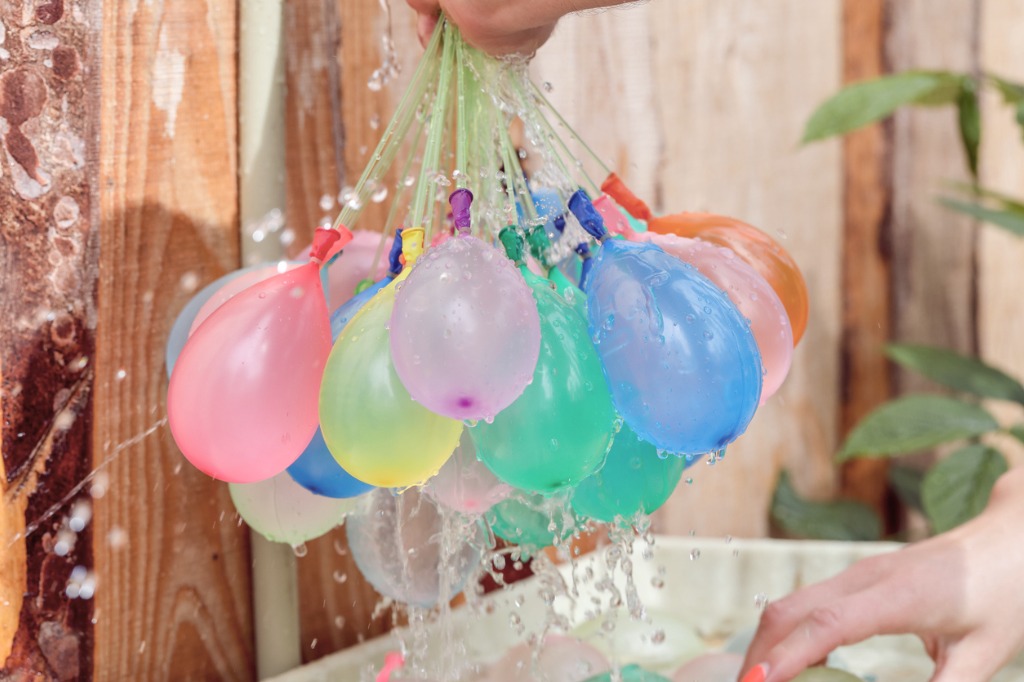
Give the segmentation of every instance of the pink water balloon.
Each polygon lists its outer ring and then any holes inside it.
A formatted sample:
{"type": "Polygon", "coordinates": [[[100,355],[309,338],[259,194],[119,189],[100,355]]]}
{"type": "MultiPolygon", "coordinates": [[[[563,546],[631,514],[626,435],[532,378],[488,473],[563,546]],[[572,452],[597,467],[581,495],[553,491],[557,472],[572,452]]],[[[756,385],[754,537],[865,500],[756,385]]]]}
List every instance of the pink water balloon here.
{"type": "MultiPolygon", "coordinates": [[[[508,258],[492,246],[462,230],[457,235],[422,255],[398,291],[390,323],[390,348],[396,372],[413,398],[432,411],[456,419],[490,419],[520,396],[532,378],[540,349],[540,328],[538,312],[529,287],[508,258]]],[[[468,204],[465,223],[460,222],[460,210],[456,210],[456,227],[468,227],[468,204]]],[[[468,190],[458,190],[453,195],[453,208],[458,194],[468,190]]]]}
{"type": "Polygon", "coordinates": [[[304,264],[297,261],[281,261],[256,268],[232,280],[219,289],[200,309],[193,320],[190,330],[189,335],[193,334],[198,328],[211,314],[234,296],[259,282],[266,280],[275,275],[292,270],[304,264]]]}
{"type": "Polygon", "coordinates": [[[594,647],[573,637],[549,634],[543,640],[535,660],[533,650],[524,643],[511,649],[489,669],[485,682],[582,682],[609,670],[611,665],[605,656],[594,647]]]}
{"type": "Polygon", "coordinates": [[[468,430],[464,430],[459,445],[437,474],[424,485],[424,492],[440,504],[450,509],[469,515],[477,515],[481,514],[508,497],[512,493],[512,488],[498,479],[483,463],[478,460],[476,450],[468,430]]]}
{"type": "MultiPolygon", "coordinates": [[[[393,239],[392,235],[387,237],[379,258],[378,253],[382,237],[380,233],[361,230],[352,231],[353,239],[345,245],[340,257],[328,268],[328,295],[333,309],[353,297],[357,284],[366,279],[379,280],[387,274],[387,258],[393,239]]],[[[333,254],[329,252],[325,260],[330,260],[333,254]]],[[[336,252],[337,248],[331,250],[336,252]]]]}
{"type": "MultiPolygon", "coordinates": [[[[172,373],[168,393],[168,421],[175,440],[185,457],[196,467],[214,478],[235,483],[249,483],[274,477],[297,459],[316,431],[318,420],[318,389],[331,345],[329,317],[319,274],[318,257],[306,265],[258,283],[240,293],[213,312],[186,343],[172,373]]],[[[321,247],[338,238],[336,233],[325,238],[321,247]]]]}
{"type": "Polygon", "coordinates": [[[780,388],[791,366],[794,345],[791,325],[784,306],[776,293],[765,279],[731,250],[705,241],[680,237],[671,234],[645,233],[649,240],[671,254],[690,264],[727,294],[743,315],[749,319],[765,372],[761,397],[761,405],[780,388]]]}
{"type": "Polygon", "coordinates": [[[623,212],[607,194],[602,194],[591,203],[604,220],[605,227],[608,232],[613,235],[621,235],[631,240],[635,240],[639,233],[635,232],[630,224],[628,219],[623,212]]]}

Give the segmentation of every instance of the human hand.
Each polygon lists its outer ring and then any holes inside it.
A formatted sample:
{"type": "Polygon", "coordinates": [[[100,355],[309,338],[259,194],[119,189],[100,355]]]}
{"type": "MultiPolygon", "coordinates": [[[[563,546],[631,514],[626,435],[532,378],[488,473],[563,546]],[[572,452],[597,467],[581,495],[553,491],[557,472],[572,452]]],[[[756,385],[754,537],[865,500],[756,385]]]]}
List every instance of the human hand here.
{"type": "Polygon", "coordinates": [[[998,481],[985,511],[973,520],[953,530],[897,552],[862,560],[836,577],[798,591],[767,606],[742,668],[748,671],[741,682],[787,682],[804,669],[825,658],[831,650],[881,634],[913,633],[919,636],[936,664],[932,682],[985,682],[1024,647],[1024,592],[1019,584],[1024,573],[1024,544],[1020,527],[1024,512],[1024,468],[1011,470],[998,481]]]}
{"type": "Polygon", "coordinates": [[[407,0],[408,4],[419,13],[418,33],[422,43],[426,44],[435,27],[439,14],[443,11],[454,24],[458,26],[464,38],[472,45],[493,55],[517,54],[530,55],[547,41],[560,17],[570,12],[622,4],[632,0],[407,0]]]}

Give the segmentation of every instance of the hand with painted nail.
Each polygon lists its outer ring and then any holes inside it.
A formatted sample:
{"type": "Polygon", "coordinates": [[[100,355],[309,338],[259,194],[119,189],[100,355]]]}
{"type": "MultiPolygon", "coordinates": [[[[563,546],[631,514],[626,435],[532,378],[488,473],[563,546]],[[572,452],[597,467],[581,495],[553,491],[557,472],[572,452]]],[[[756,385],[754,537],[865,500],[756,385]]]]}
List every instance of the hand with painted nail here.
{"type": "Polygon", "coordinates": [[[931,682],[986,682],[1024,646],[1024,532],[1021,525],[1024,514],[1024,468],[1011,470],[998,481],[985,511],[973,520],[953,530],[897,552],[863,560],[832,579],[798,591],[768,606],[747,654],[742,682],[787,682],[840,646],[852,644],[876,635],[909,633],[919,635],[936,666],[931,682]]]}
{"type": "Polygon", "coordinates": [[[475,47],[495,55],[516,54],[531,55],[549,38],[559,18],[571,12],[623,4],[635,0],[406,0],[419,15],[418,31],[421,42],[426,43],[432,33],[438,17],[442,11],[459,27],[465,39],[475,47]]]}

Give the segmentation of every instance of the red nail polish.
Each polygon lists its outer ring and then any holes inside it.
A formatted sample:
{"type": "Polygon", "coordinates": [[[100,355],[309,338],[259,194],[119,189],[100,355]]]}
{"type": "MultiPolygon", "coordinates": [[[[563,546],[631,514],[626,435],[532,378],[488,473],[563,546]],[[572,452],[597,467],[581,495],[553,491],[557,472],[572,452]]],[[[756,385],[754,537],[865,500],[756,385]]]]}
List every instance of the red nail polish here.
{"type": "Polygon", "coordinates": [[[742,678],[741,682],[765,682],[767,674],[768,668],[767,664],[762,663],[749,670],[746,675],[742,678]]]}

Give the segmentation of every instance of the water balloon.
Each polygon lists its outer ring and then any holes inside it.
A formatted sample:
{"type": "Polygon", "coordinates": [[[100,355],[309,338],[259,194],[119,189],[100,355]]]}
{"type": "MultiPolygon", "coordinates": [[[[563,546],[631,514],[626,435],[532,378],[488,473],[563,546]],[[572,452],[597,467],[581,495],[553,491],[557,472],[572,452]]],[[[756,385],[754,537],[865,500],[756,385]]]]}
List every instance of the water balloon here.
{"type": "MultiPolygon", "coordinates": [[[[532,381],[519,398],[488,423],[480,423],[470,431],[480,460],[503,481],[522,490],[548,493],[576,485],[599,468],[604,460],[614,428],[615,414],[600,363],[582,318],[553,288],[548,280],[538,277],[523,267],[521,272],[536,300],[535,308],[540,316],[541,348],[532,381]]],[[[505,228],[501,239],[519,239],[513,229],[505,228]]],[[[510,255],[521,261],[521,252],[509,241],[510,255]]]]}
{"type": "Polygon", "coordinates": [[[590,234],[603,241],[591,277],[588,293],[589,328],[601,359],[616,409],[638,436],[669,453],[696,454],[719,450],[744,432],[757,407],[761,391],[762,368],[758,349],[748,323],[727,296],[699,272],[654,245],[607,239],[601,219],[581,190],[570,199],[570,208],[590,234]]]}
{"type": "Polygon", "coordinates": [[[264,480],[281,472],[296,459],[314,435],[317,423],[317,391],[331,343],[328,315],[317,263],[311,263],[258,283],[240,293],[213,312],[186,343],[172,373],[168,393],[168,419],[173,436],[185,457],[204,473],[229,482],[245,483],[264,480]]]}
{"type": "Polygon", "coordinates": [[[460,592],[470,577],[481,565],[484,538],[482,526],[453,512],[441,510],[434,502],[413,488],[399,494],[379,489],[367,494],[358,508],[348,515],[345,525],[350,551],[361,572],[378,592],[397,601],[415,606],[429,608],[443,598],[450,599],[460,592]]]}
{"type": "Polygon", "coordinates": [[[535,656],[533,648],[526,644],[519,644],[511,649],[490,667],[484,682],[581,682],[610,669],[611,665],[606,657],[594,647],[573,637],[549,634],[544,637],[535,656]]]}
{"type": "MultiPolygon", "coordinates": [[[[344,328],[330,353],[323,375],[320,396],[320,421],[322,433],[330,451],[343,468],[358,479],[375,486],[401,488],[422,483],[439,470],[458,444],[463,423],[435,414],[412,399],[394,369],[389,348],[389,322],[392,316],[396,287],[408,273],[407,268],[392,284],[383,288],[360,309],[344,328]]],[[[414,262],[422,243],[422,228],[403,232],[407,263],[414,262]]]]}
{"type": "Polygon", "coordinates": [[[314,494],[296,483],[287,474],[283,473],[266,480],[253,483],[229,483],[229,491],[236,509],[246,523],[255,531],[271,541],[299,545],[323,535],[342,522],[346,514],[353,510],[358,502],[354,499],[334,499],[314,494]]]}
{"type": "MultiPolygon", "coordinates": [[[[529,290],[510,261],[493,247],[463,231],[451,239],[423,255],[397,293],[391,321],[390,345],[394,366],[409,394],[419,403],[438,414],[457,419],[490,419],[519,397],[533,375],[539,350],[540,336],[538,312],[529,290]]],[[[466,226],[456,209],[456,227],[466,226]]],[[[452,194],[453,208],[464,190],[452,194]]]]}
{"type": "Polygon", "coordinates": [[[617,517],[629,522],[639,513],[650,514],[662,506],[675,489],[684,470],[692,460],[682,457],[659,455],[655,447],[640,438],[625,423],[616,435],[603,467],[578,485],[573,493],[572,504],[576,514],[601,522],[614,522],[617,517]]]}
{"type": "Polygon", "coordinates": [[[762,404],[779,389],[789,371],[792,360],[794,346],[791,326],[785,309],[775,292],[763,277],[730,249],[706,241],[653,233],[649,235],[651,241],[667,252],[692,265],[728,295],[744,317],[749,320],[761,357],[765,373],[761,398],[762,404]]]}
{"type": "Polygon", "coordinates": [[[498,479],[483,463],[478,460],[476,450],[468,430],[464,430],[459,444],[452,455],[435,476],[430,479],[424,487],[424,492],[440,504],[450,509],[470,515],[481,514],[510,495],[512,488],[498,479]]]}
{"type": "Polygon", "coordinates": [[[562,542],[572,535],[579,522],[568,503],[569,499],[567,492],[549,497],[516,491],[507,499],[495,505],[485,514],[485,518],[496,536],[515,544],[533,549],[538,549],[562,542]]]}

